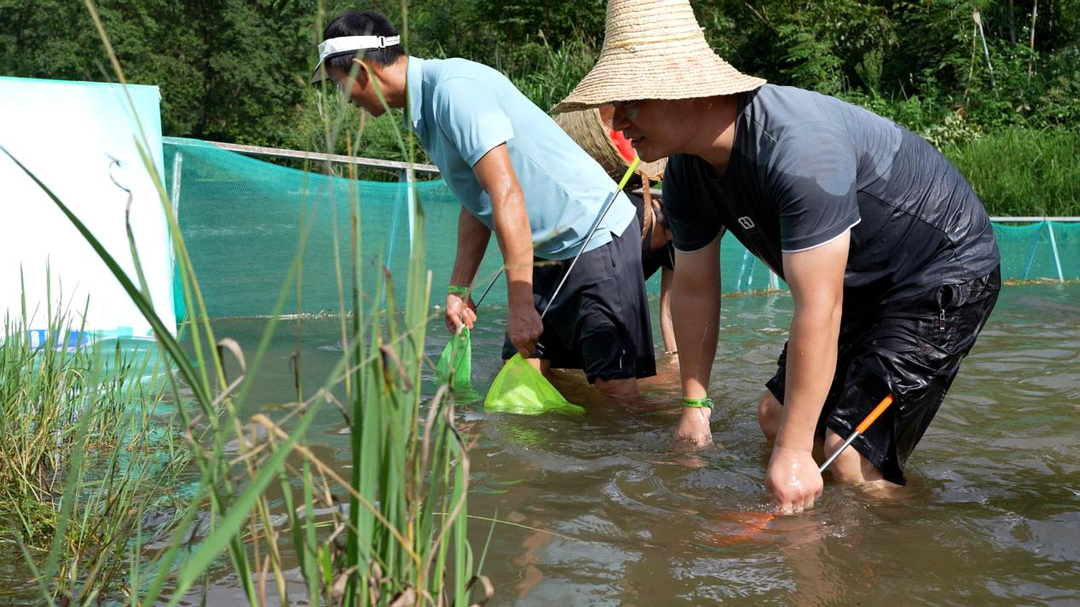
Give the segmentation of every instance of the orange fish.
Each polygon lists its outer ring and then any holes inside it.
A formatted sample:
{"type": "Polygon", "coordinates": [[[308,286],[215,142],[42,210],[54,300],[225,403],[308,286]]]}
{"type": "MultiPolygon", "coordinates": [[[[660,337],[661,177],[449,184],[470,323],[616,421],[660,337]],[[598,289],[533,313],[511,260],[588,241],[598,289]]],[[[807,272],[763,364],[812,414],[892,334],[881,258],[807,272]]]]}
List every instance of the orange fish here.
{"type": "Polygon", "coordinates": [[[748,511],[728,511],[719,513],[719,517],[713,517],[708,526],[707,533],[711,544],[721,546],[737,544],[758,539],[777,515],[775,512],[748,511]]]}

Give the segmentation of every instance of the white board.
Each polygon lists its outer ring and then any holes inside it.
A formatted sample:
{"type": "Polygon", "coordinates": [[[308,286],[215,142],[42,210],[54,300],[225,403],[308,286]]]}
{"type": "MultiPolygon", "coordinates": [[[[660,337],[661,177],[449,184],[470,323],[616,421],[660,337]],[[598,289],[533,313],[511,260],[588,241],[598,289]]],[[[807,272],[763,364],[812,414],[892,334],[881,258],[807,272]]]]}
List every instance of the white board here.
{"type": "MultiPolygon", "coordinates": [[[[158,174],[164,176],[160,114],[160,94],[157,86],[128,86],[135,111],[120,85],[0,77],[0,144],[58,196],[103,244],[137,286],[138,282],[125,225],[128,196],[112,179],[132,192],[130,220],[138,252],[155,310],[171,333],[175,333],[171,248],[164,208],[150,174],[141,159],[135,141],[140,137],[135,115],[141,123],[158,174]]],[[[85,329],[101,336],[150,336],[150,326],[100,258],[49,197],[6,154],[0,153],[0,314],[13,320],[21,316],[24,290],[30,330],[46,329],[47,293],[51,292],[52,305],[70,309],[75,330],[85,321],[85,329]],[[52,285],[46,279],[48,266],[52,285]]]]}

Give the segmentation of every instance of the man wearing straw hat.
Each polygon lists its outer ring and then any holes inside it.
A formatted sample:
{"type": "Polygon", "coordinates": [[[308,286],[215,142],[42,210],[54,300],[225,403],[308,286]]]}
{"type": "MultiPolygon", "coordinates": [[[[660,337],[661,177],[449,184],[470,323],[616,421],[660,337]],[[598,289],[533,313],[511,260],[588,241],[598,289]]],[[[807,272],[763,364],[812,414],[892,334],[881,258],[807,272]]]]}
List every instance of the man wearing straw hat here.
{"type": "Polygon", "coordinates": [[[719,318],[719,241],[726,229],[787,282],[795,305],[789,339],[757,408],[759,424],[773,447],[764,485],[782,513],[810,508],[823,489],[813,450],[816,438],[831,454],[880,400],[891,393],[897,403],[847,449],[831,468],[834,478],[844,483],[904,484],[903,466],[932,419],[994,305],[1000,287],[999,254],[987,213],[967,182],[939,152],[913,133],[868,111],[811,91],[766,84],[762,79],[740,73],[710,50],[687,0],[609,0],[604,45],[598,63],[554,112],[614,104],[613,128],[622,130],[644,161],[669,156],[663,184],[665,207],[673,230],[676,253],[673,306],[684,398],[677,436],[698,445],[711,442],[709,378],[716,350],[719,318]]]}
{"type": "Polygon", "coordinates": [[[524,97],[502,74],[486,66],[461,59],[425,60],[405,55],[397,32],[384,15],[374,11],[346,11],[326,26],[314,83],[332,78],[350,101],[377,117],[390,108],[407,108],[411,127],[462,206],[457,227],[458,247],[446,300],[446,324],[453,332],[476,321],[476,309],[469,293],[493,231],[503,256],[508,288],[507,337],[503,353],[505,359],[519,351],[539,368],[578,368],[604,394],[622,397],[637,396],[637,378],[656,374],[647,297],[640,269],[639,229],[633,206],[603,169],[570,139],[547,114],[524,97]],[[548,311],[542,319],[537,307],[548,311]]]}

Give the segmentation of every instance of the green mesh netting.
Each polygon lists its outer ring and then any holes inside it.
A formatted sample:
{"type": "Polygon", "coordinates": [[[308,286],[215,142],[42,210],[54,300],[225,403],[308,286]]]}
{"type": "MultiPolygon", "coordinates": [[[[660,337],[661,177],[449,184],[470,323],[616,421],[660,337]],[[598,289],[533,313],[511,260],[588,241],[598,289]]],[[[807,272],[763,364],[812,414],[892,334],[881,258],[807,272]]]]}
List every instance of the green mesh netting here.
{"type": "Polygon", "coordinates": [[[494,380],[484,401],[485,411],[529,415],[537,415],[545,413],[558,413],[574,415],[583,415],[586,411],[581,407],[568,402],[548,380],[517,353],[508,360],[494,380]]]}
{"type": "MultiPolygon", "coordinates": [[[[307,232],[298,284],[288,291],[283,313],[319,314],[353,309],[350,251],[352,201],[359,199],[361,297],[368,309],[383,307],[382,293],[373,292],[383,263],[390,270],[392,279],[405,276],[412,237],[426,240],[428,266],[433,272],[432,303],[441,303],[454,260],[459,205],[442,180],[421,182],[415,189],[427,220],[425,234],[412,234],[408,188],[405,183],[355,181],[282,167],[238,154],[194,139],[164,138],[166,185],[177,206],[180,225],[211,317],[247,317],[271,315],[282,284],[301,245],[301,235],[307,232]]],[[[1080,223],[1043,222],[1026,225],[994,224],[1001,252],[1004,279],[1080,279],[1080,223]]],[[[721,282],[725,293],[785,286],[733,237],[721,240],[721,282]]],[[[496,274],[501,260],[497,246],[490,247],[478,274],[477,285],[485,285],[496,274]]],[[[484,303],[505,304],[505,289],[494,288],[484,303]]],[[[177,316],[183,318],[182,288],[177,284],[177,316]]],[[[649,291],[656,294],[659,287],[659,272],[649,282],[649,291]]]]}
{"type": "MultiPolygon", "coordinates": [[[[211,317],[257,317],[272,314],[280,289],[301,246],[301,234],[307,233],[298,283],[288,292],[283,314],[319,314],[353,310],[350,240],[352,232],[351,213],[355,201],[359,201],[361,295],[368,310],[383,307],[383,295],[374,291],[384,263],[395,282],[406,277],[412,237],[424,238],[427,245],[427,267],[433,271],[433,303],[440,303],[453,265],[459,205],[442,180],[417,183],[416,192],[426,217],[426,234],[412,234],[408,186],[404,183],[356,181],[277,166],[193,140],[166,138],[165,153],[168,187],[176,202],[180,227],[211,317]],[[343,289],[339,290],[339,273],[343,289]]],[[[478,272],[478,280],[491,279],[502,262],[497,247],[492,247],[478,272]]],[[[489,297],[492,304],[505,300],[505,294],[495,289],[489,297]]]]}
{"type": "Polygon", "coordinates": [[[1001,254],[1002,277],[1007,280],[1033,280],[1040,279],[1063,280],[1080,280],[1080,222],[1064,222],[1044,221],[1025,225],[995,223],[994,228],[1001,254]]]}
{"type": "MultiPolygon", "coordinates": [[[[272,314],[275,301],[301,243],[301,233],[308,231],[299,288],[290,289],[283,313],[329,314],[342,308],[352,311],[349,253],[350,213],[354,199],[360,200],[360,239],[364,296],[369,305],[381,306],[381,294],[372,292],[382,262],[389,268],[392,277],[405,277],[412,236],[426,239],[427,265],[433,272],[432,303],[440,303],[453,265],[456,243],[456,225],[460,206],[442,180],[419,182],[417,192],[427,220],[425,234],[412,235],[407,185],[402,182],[354,181],[278,166],[192,139],[164,138],[166,185],[176,204],[180,226],[211,317],[257,317],[272,314]],[[337,276],[340,267],[346,301],[340,301],[337,276]],[[335,237],[339,245],[336,260],[334,247],[335,237]]],[[[768,288],[771,280],[768,269],[731,237],[722,240],[724,291],[768,288]]],[[[501,259],[497,246],[490,246],[477,277],[477,285],[485,285],[496,275],[501,259]]],[[[495,287],[484,304],[505,304],[505,290],[495,287]]],[[[659,272],[650,280],[650,291],[656,293],[659,288],[659,272]]],[[[182,289],[177,284],[178,317],[182,317],[182,289]]]]}
{"type": "Polygon", "coordinates": [[[471,377],[472,364],[471,332],[467,327],[463,327],[460,332],[450,338],[439,359],[436,368],[438,382],[449,385],[459,403],[464,405],[480,399],[478,393],[473,389],[471,377]]]}

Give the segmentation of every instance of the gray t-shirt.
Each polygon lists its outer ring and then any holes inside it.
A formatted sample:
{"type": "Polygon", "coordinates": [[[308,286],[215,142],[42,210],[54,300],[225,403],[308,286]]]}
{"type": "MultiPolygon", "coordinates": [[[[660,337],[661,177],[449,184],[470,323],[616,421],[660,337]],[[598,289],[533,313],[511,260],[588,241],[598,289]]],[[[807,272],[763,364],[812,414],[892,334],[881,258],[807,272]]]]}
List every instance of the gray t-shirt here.
{"type": "Polygon", "coordinates": [[[753,253],[783,278],[782,254],[810,249],[828,242],[851,228],[851,242],[845,278],[845,290],[857,289],[862,296],[893,299],[917,294],[939,285],[963,283],[989,274],[999,264],[999,254],[988,215],[971,187],[955,167],[925,140],[887,119],[837,99],[797,88],[767,85],[739,96],[734,145],[727,169],[720,178],[700,156],[674,155],[669,159],[663,183],[664,202],[678,251],[694,251],[707,245],[726,227],[753,253]]]}

